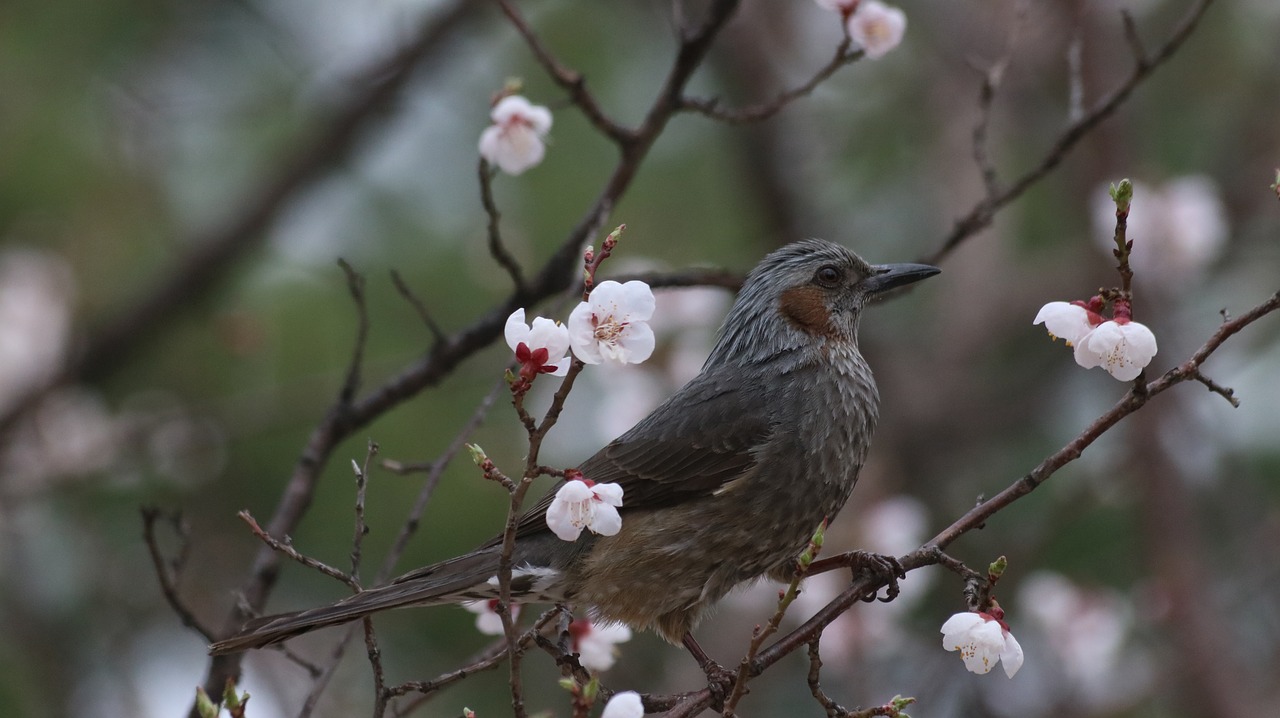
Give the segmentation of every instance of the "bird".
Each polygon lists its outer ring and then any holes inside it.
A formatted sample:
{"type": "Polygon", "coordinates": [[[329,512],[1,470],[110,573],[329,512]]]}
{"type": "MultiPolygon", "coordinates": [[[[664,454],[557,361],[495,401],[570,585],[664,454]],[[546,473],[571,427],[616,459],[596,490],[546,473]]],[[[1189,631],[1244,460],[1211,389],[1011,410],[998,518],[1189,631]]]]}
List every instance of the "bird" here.
{"type": "MultiPolygon", "coordinates": [[[[510,586],[512,601],[563,603],[588,610],[594,619],[652,631],[674,645],[684,644],[705,669],[709,661],[691,633],[716,602],[736,586],[764,577],[788,582],[795,574],[796,560],[821,522],[833,518],[847,501],[864,464],[878,417],[879,396],[871,370],[858,349],[858,326],[863,309],[878,295],[940,273],[937,267],[911,263],[872,265],[843,245],[809,238],[771,252],[749,273],[699,374],[633,427],[577,466],[577,474],[598,484],[615,482],[623,488],[622,527],[612,537],[585,532],[574,542],[554,536],[544,517],[562,480],[520,517],[516,531],[510,586]]],[[[214,655],[267,646],[322,627],[346,623],[386,609],[497,599],[501,535],[469,553],[409,572],[387,584],[362,591],[330,605],[250,620],[239,632],[209,647],[214,655]]]]}

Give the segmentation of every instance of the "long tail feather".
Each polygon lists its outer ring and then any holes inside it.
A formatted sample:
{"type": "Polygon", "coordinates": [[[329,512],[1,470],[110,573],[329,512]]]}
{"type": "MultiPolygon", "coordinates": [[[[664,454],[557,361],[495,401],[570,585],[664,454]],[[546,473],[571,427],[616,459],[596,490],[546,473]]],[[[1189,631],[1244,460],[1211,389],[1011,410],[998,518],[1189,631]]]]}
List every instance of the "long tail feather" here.
{"type": "Polygon", "coordinates": [[[343,624],[377,612],[410,606],[444,604],[490,597],[497,592],[488,581],[496,572],[499,554],[491,549],[485,549],[411,572],[392,583],[355,594],[332,605],[253,619],[234,635],[210,646],[210,654],[215,655],[230,653],[267,646],[319,628],[343,624]]]}

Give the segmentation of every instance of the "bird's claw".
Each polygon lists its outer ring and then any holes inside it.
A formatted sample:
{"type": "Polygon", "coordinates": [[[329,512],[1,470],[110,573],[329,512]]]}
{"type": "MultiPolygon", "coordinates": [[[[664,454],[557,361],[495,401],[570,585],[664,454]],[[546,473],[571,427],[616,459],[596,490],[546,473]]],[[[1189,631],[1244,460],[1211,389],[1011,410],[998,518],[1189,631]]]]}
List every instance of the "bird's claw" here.
{"type": "Polygon", "coordinates": [[[893,600],[901,593],[897,580],[906,578],[906,573],[900,562],[894,556],[862,551],[851,551],[850,569],[854,577],[864,574],[870,577],[883,581],[886,588],[886,594],[883,598],[878,596],[878,589],[861,598],[865,602],[872,602],[878,600],[882,602],[888,602],[893,600]]]}

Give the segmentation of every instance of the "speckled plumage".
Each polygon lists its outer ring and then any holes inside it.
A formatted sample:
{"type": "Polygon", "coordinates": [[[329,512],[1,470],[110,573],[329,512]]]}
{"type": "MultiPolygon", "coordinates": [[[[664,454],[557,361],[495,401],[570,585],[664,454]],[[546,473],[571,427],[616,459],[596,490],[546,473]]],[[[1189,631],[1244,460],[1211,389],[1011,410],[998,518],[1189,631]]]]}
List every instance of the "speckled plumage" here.
{"type": "MultiPolygon", "coordinates": [[[[625,488],[621,533],[608,538],[586,533],[576,542],[563,542],[548,531],[543,517],[555,488],[524,514],[517,532],[512,594],[525,601],[566,601],[594,612],[597,617],[651,630],[677,644],[711,606],[735,586],[765,575],[785,580],[814,529],[844,506],[865,460],[877,418],[878,396],[872,374],[856,347],[859,312],[874,293],[937,273],[921,265],[872,266],[841,245],[808,239],[769,254],[749,276],[701,373],[641,422],[579,466],[585,476],[599,483],[618,482],[625,488]]],[[[266,645],[321,626],[345,622],[384,609],[495,596],[500,537],[469,554],[406,574],[388,586],[372,589],[330,606],[252,621],[239,634],[212,647],[218,653],[266,645]]]]}

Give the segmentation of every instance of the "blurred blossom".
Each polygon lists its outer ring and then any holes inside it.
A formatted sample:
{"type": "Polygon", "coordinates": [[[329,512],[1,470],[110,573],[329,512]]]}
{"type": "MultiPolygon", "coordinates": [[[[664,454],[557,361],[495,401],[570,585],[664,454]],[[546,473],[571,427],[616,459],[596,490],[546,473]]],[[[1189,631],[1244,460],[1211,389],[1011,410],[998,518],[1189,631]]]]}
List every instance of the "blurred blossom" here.
{"type": "Polygon", "coordinates": [[[633,691],[625,691],[616,694],[608,701],[602,713],[600,718],[641,718],[645,713],[640,695],[633,691]]]}
{"type": "Polygon", "coordinates": [[[545,107],[533,105],[524,97],[517,95],[503,97],[493,108],[490,115],[494,124],[484,130],[479,141],[479,151],[483,158],[511,175],[518,175],[541,162],[545,152],[544,138],[551,128],[552,118],[550,111],[545,107]]]}
{"type": "Polygon", "coordinates": [[[896,495],[880,501],[867,510],[859,523],[864,537],[866,549],[881,554],[900,556],[919,548],[926,538],[925,533],[928,526],[928,513],[923,504],[915,498],[904,495],[896,495]]]}
{"type": "Polygon", "coordinates": [[[632,632],[627,626],[615,623],[600,624],[587,619],[576,619],[569,625],[569,633],[571,637],[571,652],[579,653],[579,661],[583,667],[590,671],[606,671],[614,665],[618,652],[616,644],[628,641],[632,638],[632,632]]]}
{"type": "Polygon", "coordinates": [[[586,300],[573,309],[568,320],[569,335],[574,354],[586,364],[600,364],[606,361],[617,364],[634,364],[643,362],[651,356],[656,344],[654,332],[647,322],[652,318],[656,304],[652,291],[645,282],[634,280],[623,284],[608,279],[595,286],[586,300]]]}
{"type": "Polygon", "coordinates": [[[902,10],[874,0],[862,0],[847,21],[847,28],[850,36],[865,52],[867,59],[877,59],[882,57],[899,45],[905,32],[906,16],[902,10]]]}
{"type": "Polygon", "coordinates": [[[9,249],[0,254],[0,410],[4,409],[36,384],[48,379],[60,366],[67,348],[71,322],[71,307],[74,284],[70,268],[64,261],[50,254],[27,249],[9,249]]]}
{"type": "MultiPolygon", "coordinates": [[[[460,604],[467,610],[477,615],[475,624],[478,631],[486,635],[501,635],[505,633],[501,617],[497,610],[499,603],[498,599],[488,599],[465,602],[460,604]]],[[[517,619],[520,613],[521,606],[513,603],[509,605],[513,622],[517,619]]]]}
{"type": "Polygon", "coordinates": [[[697,375],[710,352],[717,328],[721,323],[731,303],[731,295],[724,290],[708,287],[699,287],[664,291],[656,295],[656,307],[651,326],[669,348],[666,358],[667,370],[675,386],[682,386],[697,375]]]}
{"type": "Polygon", "coordinates": [[[118,451],[118,438],[111,415],[102,399],[97,394],[78,388],[68,388],[51,393],[39,404],[28,423],[21,428],[19,438],[9,443],[1,465],[8,490],[27,491],[39,490],[56,477],[82,475],[107,468],[116,458],[118,451]]]}
{"type": "Polygon", "coordinates": [[[1116,320],[1104,322],[1077,342],[1074,354],[1076,362],[1086,369],[1101,366],[1117,380],[1130,381],[1135,380],[1157,352],[1157,344],[1153,333],[1144,325],[1137,322],[1116,320]]]}
{"type": "MultiPolygon", "coordinates": [[[[1134,194],[1127,222],[1126,238],[1133,240],[1130,264],[1138,281],[1149,282],[1171,289],[1198,278],[1221,253],[1230,231],[1225,207],[1215,182],[1207,176],[1193,175],[1177,178],[1157,188],[1134,181],[1134,194]]],[[[1104,187],[1100,187],[1093,200],[1096,239],[1108,254],[1114,248],[1115,206],[1104,187]]]]}
{"type": "Polygon", "coordinates": [[[1113,591],[1083,589],[1059,574],[1042,570],[1029,576],[1022,582],[1017,599],[1023,613],[1039,624],[1047,637],[1047,644],[1060,659],[1065,672],[1090,702],[1097,703],[1116,698],[1132,687],[1132,677],[1127,674],[1135,665],[1123,656],[1124,642],[1132,627],[1132,616],[1126,601],[1113,591]],[[1127,673],[1117,673],[1122,667],[1127,673]]]}
{"type": "Polygon", "coordinates": [[[959,651],[967,670],[977,674],[987,674],[997,662],[1002,663],[1007,676],[1011,679],[1020,668],[1024,659],[1022,649],[1003,621],[990,614],[979,612],[966,612],[952,615],[941,628],[944,648],[948,651],[959,651]]]}
{"type": "Polygon", "coordinates": [[[843,15],[847,15],[853,12],[858,5],[859,0],[815,0],[816,4],[824,9],[838,12],[843,15]]]}
{"type": "Polygon", "coordinates": [[[620,532],[622,521],[616,507],[623,506],[623,488],[615,483],[596,484],[588,479],[575,479],[566,482],[557,492],[546,512],[546,524],[561,540],[576,541],[584,528],[600,535],[611,536],[620,532]]]}

